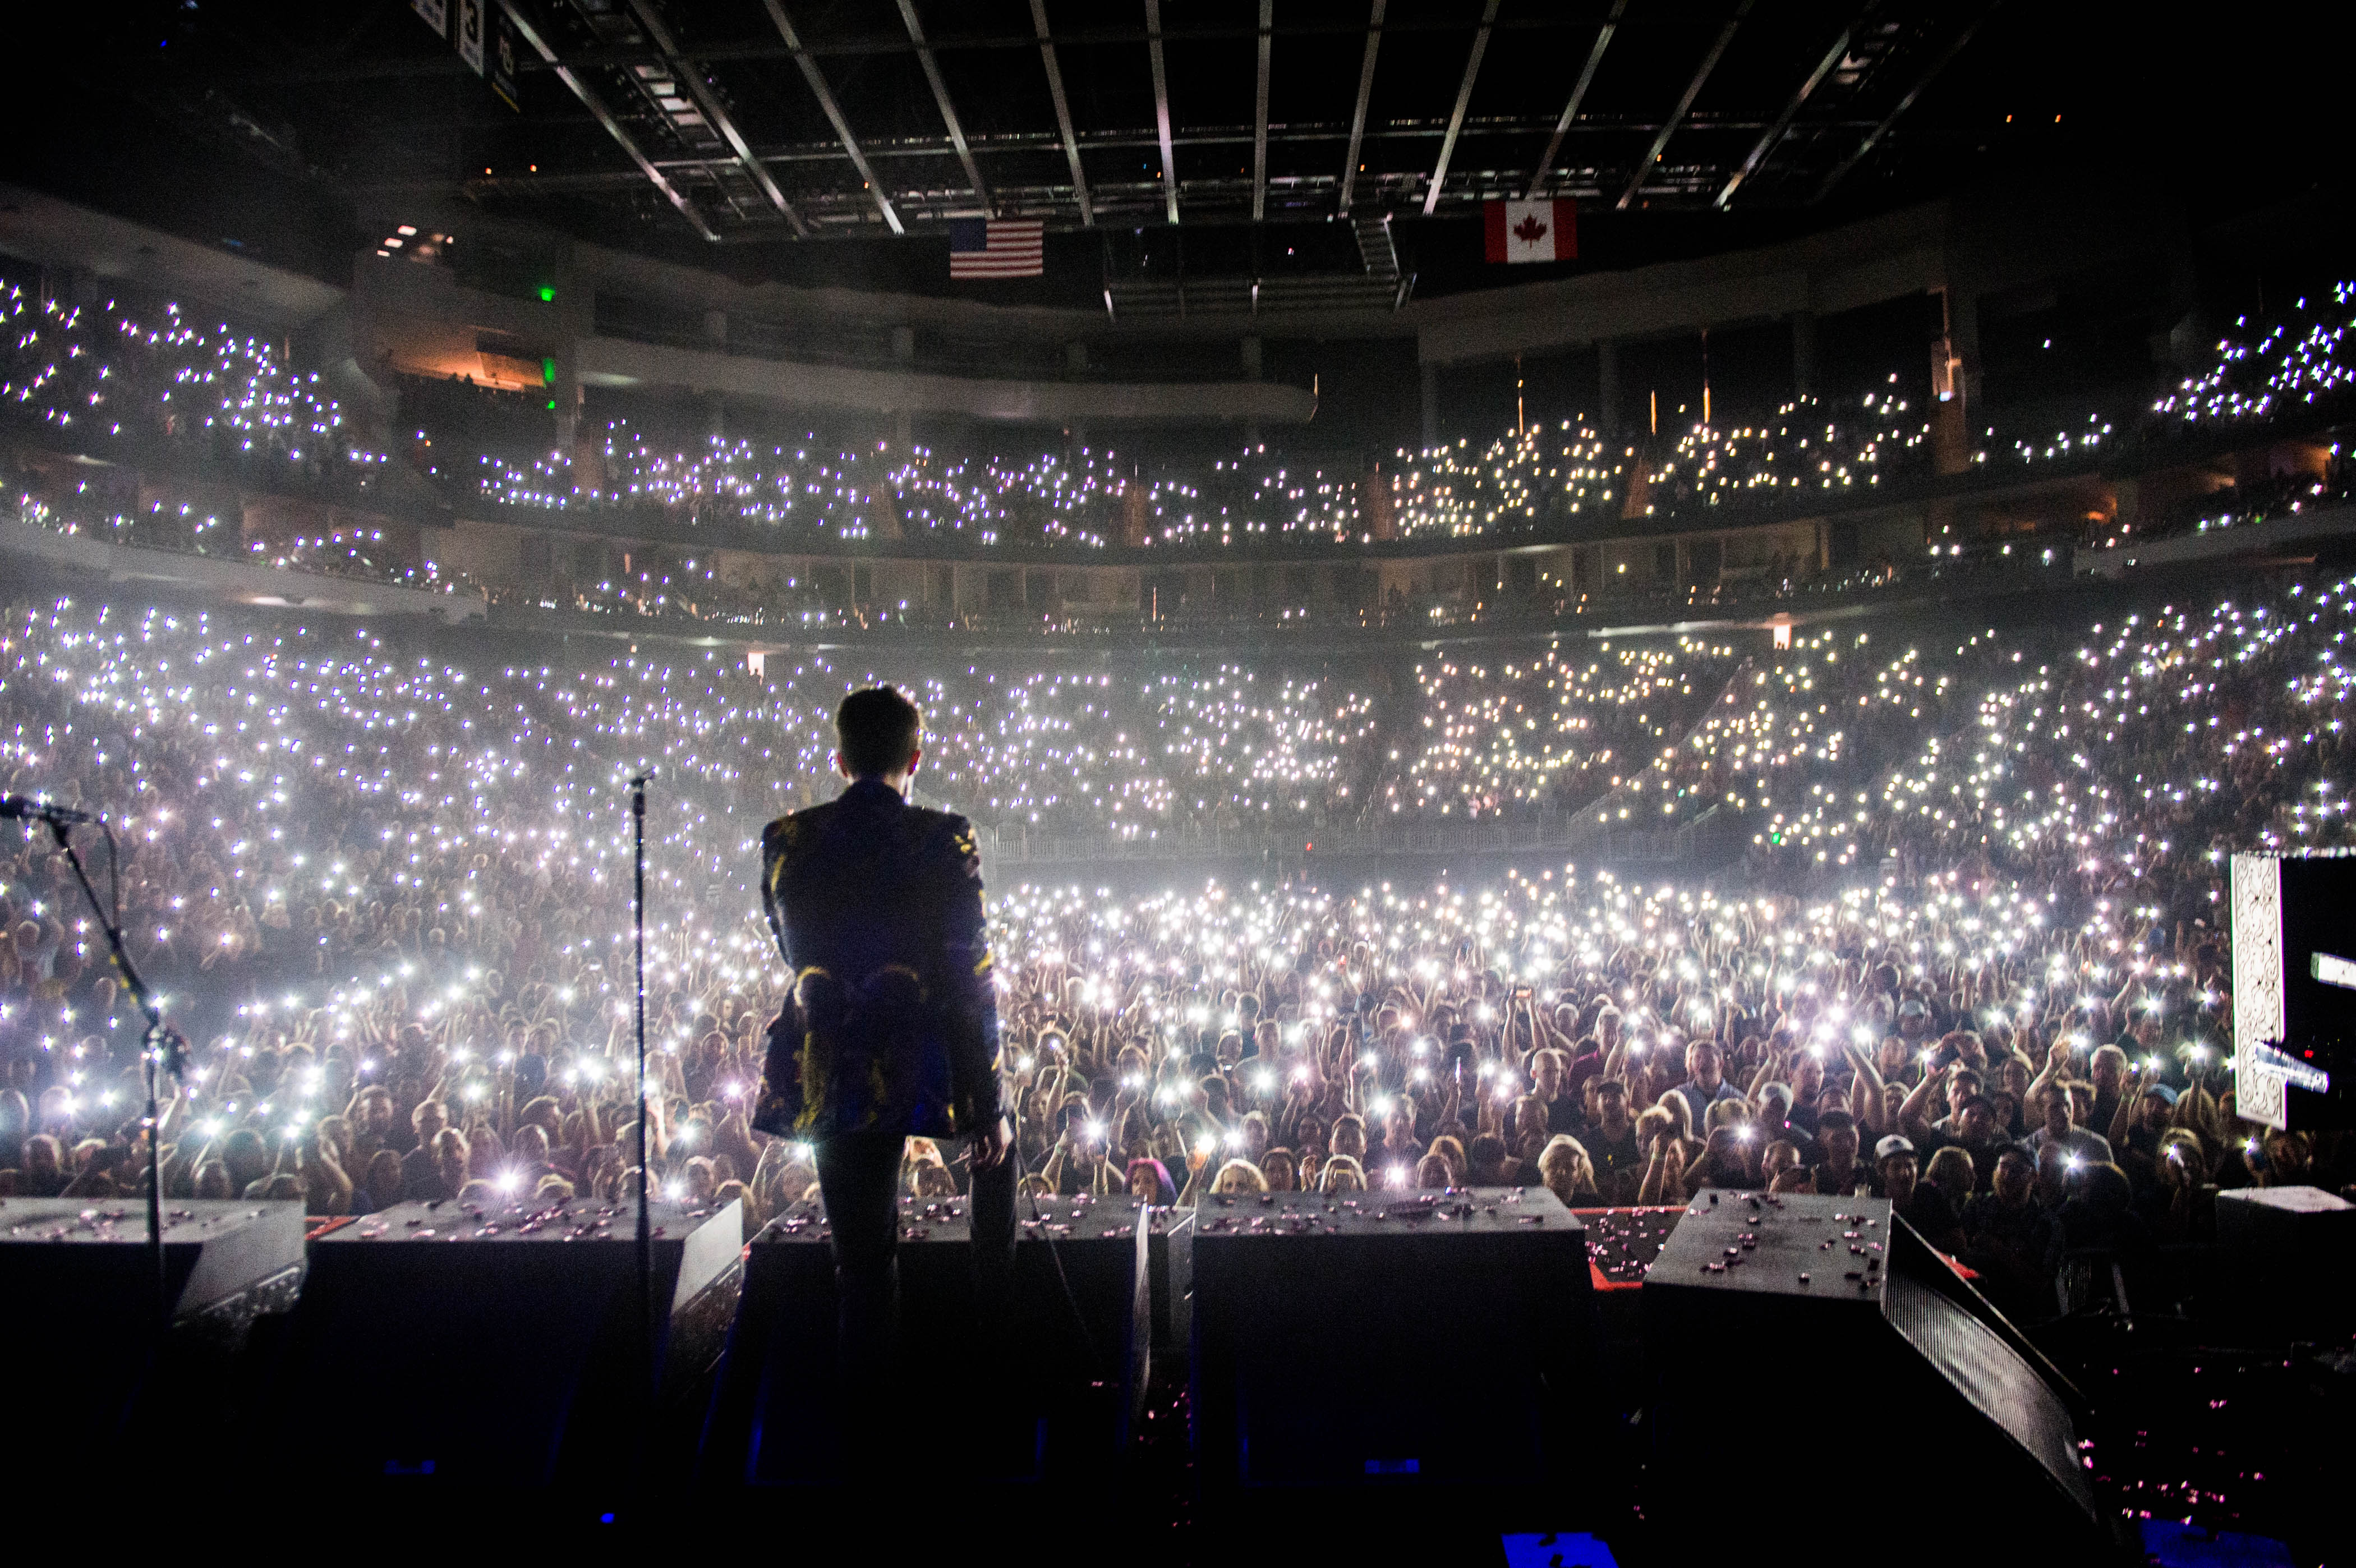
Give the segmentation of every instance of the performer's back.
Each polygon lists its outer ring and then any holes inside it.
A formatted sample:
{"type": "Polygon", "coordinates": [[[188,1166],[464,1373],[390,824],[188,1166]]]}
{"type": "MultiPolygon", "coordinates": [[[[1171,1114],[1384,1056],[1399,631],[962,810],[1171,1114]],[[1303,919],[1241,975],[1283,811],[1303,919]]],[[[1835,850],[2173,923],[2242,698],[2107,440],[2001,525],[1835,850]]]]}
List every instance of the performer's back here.
{"type": "MultiPolygon", "coordinates": [[[[854,1477],[883,1476],[896,1417],[898,1186],[908,1136],[969,1140],[971,1248],[981,1320],[974,1354],[945,1367],[936,1346],[927,1359],[928,1388],[985,1376],[1002,1332],[1011,1283],[1013,1176],[1001,1106],[995,984],[986,939],[980,858],[972,828],[961,816],[910,806],[903,792],[919,760],[920,714],[899,693],[882,687],[852,693],[838,715],[843,772],[859,774],[836,800],[773,821],[763,833],[763,906],[794,979],[790,998],[773,1026],[753,1124],[758,1132],[812,1144],[835,1251],[847,1461],[854,1477]]],[[[987,1396],[969,1385],[958,1391],[966,1402],[987,1396]]]]}
{"type": "Polygon", "coordinates": [[[795,971],[797,1010],[787,1040],[773,1042],[771,1069],[754,1123],[765,1131],[804,1138],[862,1131],[943,1138],[961,1135],[996,1118],[996,1015],[975,833],[963,817],[909,805],[891,785],[871,779],[852,783],[838,800],[778,819],[764,831],[764,905],[782,951],[795,971]],[[778,1046],[789,1046],[793,1060],[779,1060],[778,1046]]]}

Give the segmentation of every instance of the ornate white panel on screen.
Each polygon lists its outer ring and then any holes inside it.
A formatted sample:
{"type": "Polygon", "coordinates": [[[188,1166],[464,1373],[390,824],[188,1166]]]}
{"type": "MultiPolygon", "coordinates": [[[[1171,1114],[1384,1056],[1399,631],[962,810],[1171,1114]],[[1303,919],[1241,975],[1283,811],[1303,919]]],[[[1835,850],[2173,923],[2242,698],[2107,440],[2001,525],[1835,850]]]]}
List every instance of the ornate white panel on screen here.
{"type": "Polygon", "coordinates": [[[2279,859],[2271,855],[2236,853],[2231,859],[2232,962],[2236,1103],[2240,1116],[2277,1127],[2284,1125],[2284,1087],[2280,1075],[2258,1066],[2253,1047],[2263,1042],[2281,1042],[2286,1031],[2279,859]]]}

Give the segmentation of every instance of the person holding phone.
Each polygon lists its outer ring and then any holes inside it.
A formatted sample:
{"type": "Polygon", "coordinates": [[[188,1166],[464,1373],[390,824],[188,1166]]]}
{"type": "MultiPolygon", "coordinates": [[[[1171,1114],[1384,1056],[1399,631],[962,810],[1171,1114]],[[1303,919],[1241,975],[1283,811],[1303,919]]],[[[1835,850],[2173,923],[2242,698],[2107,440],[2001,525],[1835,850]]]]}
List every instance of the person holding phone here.
{"type": "Polygon", "coordinates": [[[2050,1145],[2059,1147],[2085,1165],[2108,1165],[2114,1158],[2109,1140],[2083,1124],[2083,1118],[2091,1112],[2093,1094],[2090,1085],[2076,1080],[2051,1083],[2044,1091],[2041,1107],[2043,1122],[2022,1142],[2034,1156],[2050,1145]]]}

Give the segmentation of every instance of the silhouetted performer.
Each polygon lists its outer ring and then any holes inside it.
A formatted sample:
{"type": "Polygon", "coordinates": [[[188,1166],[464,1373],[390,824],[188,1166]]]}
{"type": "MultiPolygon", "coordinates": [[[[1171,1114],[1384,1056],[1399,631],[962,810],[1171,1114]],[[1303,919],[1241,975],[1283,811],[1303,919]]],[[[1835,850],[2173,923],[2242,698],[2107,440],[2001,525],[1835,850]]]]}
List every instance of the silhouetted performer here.
{"type": "Polygon", "coordinates": [[[795,980],[791,998],[772,1027],[754,1127],[813,1145],[835,1253],[845,1404],[860,1464],[873,1463],[892,1405],[898,1323],[898,1188],[905,1138],[971,1139],[970,1217],[982,1349],[962,1367],[943,1366],[937,1346],[923,1348],[928,1382],[976,1374],[1000,1347],[1012,1258],[1013,1174],[1001,1100],[998,1018],[975,833],[964,817],[909,805],[905,795],[922,754],[919,710],[893,687],[854,691],[839,706],[837,767],[850,784],[835,800],[773,821],[763,833],[764,908],[795,980]]]}

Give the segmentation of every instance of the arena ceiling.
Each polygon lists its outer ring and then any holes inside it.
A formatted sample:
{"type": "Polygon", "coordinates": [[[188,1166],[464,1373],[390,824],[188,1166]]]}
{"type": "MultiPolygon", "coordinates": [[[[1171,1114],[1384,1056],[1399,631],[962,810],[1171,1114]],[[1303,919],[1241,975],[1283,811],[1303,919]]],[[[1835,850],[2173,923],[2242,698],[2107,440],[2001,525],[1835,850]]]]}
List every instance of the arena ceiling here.
{"type": "Polygon", "coordinates": [[[2151,25],[2147,11],[1940,0],[485,0],[482,73],[450,41],[468,0],[444,0],[445,32],[421,19],[434,0],[136,0],[51,13],[53,70],[27,73],[0,161],[22,181],[333,277],[386,214],[457,205],[600,242],[739,272],[899,287],[942,271],[940,234],[958,218],[1040,219],[1048,229],[1048,284],[1090,296],[1166,240],[1187,276],[1270,271],[1380,273],[1356,228],[1387,217],[1422,248],[1422,293],[1526,279],[1524,268],[1483,268],[1474,217],[1494,198],[1569,198],[1579,202],[1582,268],[1730,250],[1976,182],[2047,197],[2075,183],[2136,178],[2189,204],[2245,204],[2308,188],[2334,139],[2334,40],[2301,36],[2321,23],[2254,16],[2199,31],[2151,25]]]}
{"type": "Polygon", "coordinates": [[[404,0],[329,7],[260,0],[209,0],[164,16],[159,45],[266,154],[306,164],[369,191],[445,189],[498,212],[550,215],[570,224],[663,226],[718,242],[927,231],[958,217],[1041,218],[1055,231],[1103,226],[1319,222],[1362,210],[1430,216],[1462,213],[1494,197],[1556,197],[1617,210],[1806,207],[1830,198],[1862,166],[1902,160],[1925,91],[1981,31],[1987,0],[1909,5],[1848,0],[485,0],[487,52],[512,28],[514,107],[404,0]]]}

